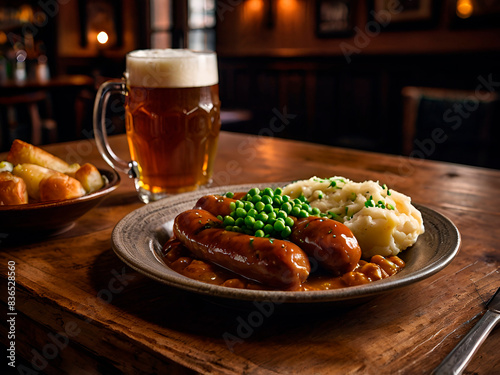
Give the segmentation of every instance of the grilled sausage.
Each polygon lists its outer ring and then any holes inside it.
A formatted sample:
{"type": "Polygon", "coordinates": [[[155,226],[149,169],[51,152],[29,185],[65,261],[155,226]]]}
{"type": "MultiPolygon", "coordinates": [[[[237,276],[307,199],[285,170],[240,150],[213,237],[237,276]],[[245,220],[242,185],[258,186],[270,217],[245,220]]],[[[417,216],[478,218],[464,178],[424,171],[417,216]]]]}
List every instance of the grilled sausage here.
{"type": "MultiPolygon", "coordinates": [[[[311,217],[301,219],[297,219],[295,224],[292,228],[292,233],[290,240],[300,247],[309,256],[313,258],[326,269],[336,275],[340,275],[353,270],[356,266],[361,256],[361,251],[356,239],[350,230],[343,224],[330,219],[315,217],[311,217]]],[[[230,203],[236,200],[217,195],[208,195],[199,199],[195,207],[208,211],[215,216],[220,215],[225,216],[231,214],[230,203]]]]}
{"type": "Polygon", "coordinates": [[[290,290],[298,289],[308,276],[311,269],[307,255],[296,245],[288,241],[255,237],[240,233],[227,231],[222,228],[222,223],[212,214],[204,210],[194,209],[180,213],[174,220],[174,235],[196,256],[230,270],[247,278],[271,287],[290,290]]]}
{"type": "Polygon", "coordinates": [[[200,198],[197,202],[194,207],[196,209],[201,209],[209,212],[215,216],[221,215],[223,218],[231,213],[230,202],[236,202],[236,199],[227,198],[221,195],[207,195],[200,198]]]}
{"type": "Polygon", "coordinates": [[[326,269],[330,271],[335,275],[341,275],[354,269],[358,263],[361,257],[361,249],[356,239],[350,230],[343,224],[334,220],[312,216],[308,216],[310,217],[298,219],[293,226],[290,240],[302,248],[306,254],[315,259],[326,269]]]}

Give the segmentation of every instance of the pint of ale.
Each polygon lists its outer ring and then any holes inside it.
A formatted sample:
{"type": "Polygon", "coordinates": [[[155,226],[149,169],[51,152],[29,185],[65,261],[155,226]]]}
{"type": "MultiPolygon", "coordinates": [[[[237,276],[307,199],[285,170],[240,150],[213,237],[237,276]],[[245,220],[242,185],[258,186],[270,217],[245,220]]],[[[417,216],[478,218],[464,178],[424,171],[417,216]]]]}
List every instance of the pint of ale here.
{"type": "Polygon", "coordinates": [[[220,102],[218,92],[218,75],[216,54],[212,52],[195,52],[187,50],[142,50],[130,52],[126,57],[126,71],[122,82],[106,82],[99,90],[94,111],[94,127],[97,144],[104,158],[113,168],[128,172],[134,179],[139,196],[145,203],[160,199],[170,194],[194,190],[211,182],[220,126],[220,102]],[[127,163],[117,158],[107,144],[105,128],[105,105],[112,91],[121,91],[125,96],[125,120],[128,143],[132,161],[127,163]]]}

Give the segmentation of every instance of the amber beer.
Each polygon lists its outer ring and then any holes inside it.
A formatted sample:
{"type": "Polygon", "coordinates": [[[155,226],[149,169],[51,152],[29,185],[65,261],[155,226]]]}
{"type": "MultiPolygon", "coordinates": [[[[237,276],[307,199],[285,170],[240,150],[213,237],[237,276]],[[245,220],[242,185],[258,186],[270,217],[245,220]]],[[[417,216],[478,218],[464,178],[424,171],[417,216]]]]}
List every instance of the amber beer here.
{"type": "Polygon", "coordinates": [[[136,186],[143,200],[155,200],[167,194],[194,190],[211,182],[220,126],[220,103],[218,91],[218,75],[216,57],[215,53],[202,53],[185,50],[144,50],[131,52],[127,56],[127,69],[125,75],[127,88],[125,101],[127,138],[132,159],[137,162],[140,174],[136,181],[136,186]]]}

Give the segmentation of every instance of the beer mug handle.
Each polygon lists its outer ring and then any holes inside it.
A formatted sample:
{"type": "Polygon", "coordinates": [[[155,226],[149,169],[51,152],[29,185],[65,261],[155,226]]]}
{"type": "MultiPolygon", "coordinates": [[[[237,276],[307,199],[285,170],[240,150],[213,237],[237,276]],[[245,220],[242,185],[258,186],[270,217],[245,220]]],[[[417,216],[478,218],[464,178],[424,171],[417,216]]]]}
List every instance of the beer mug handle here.
{"type": "Polygon", "coordinates": [[[108,81],[103,83],[99,88],[95,99],[93,117],[94,136],[98,150],[105,161],[114,169],[127,174],[132,178],[139,178],[139,171],[137,163],[134,161],[127,162],[117,156],[111,148],[108,142],[106,127],[106,109],[109,98],[112,93],[120,93],[125,96],[125,83],[121,80],[119,81],[108,81]]]}

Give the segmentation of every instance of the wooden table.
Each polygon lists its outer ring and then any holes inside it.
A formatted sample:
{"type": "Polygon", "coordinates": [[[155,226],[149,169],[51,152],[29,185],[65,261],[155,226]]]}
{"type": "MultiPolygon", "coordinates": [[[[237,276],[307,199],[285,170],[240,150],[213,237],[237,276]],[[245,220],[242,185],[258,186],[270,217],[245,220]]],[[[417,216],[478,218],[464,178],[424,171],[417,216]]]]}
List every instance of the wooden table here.
{"type": "MultiPolygon", "coordinates": [[[[461,251],[448,267],[430,278],[402,289],[382,295],[345,310],[334,310],[313,306],[300,314],[272,313],[261,322],[252,321],[252,312],[234,310],[213,303],[205,297],[182,292],[154,281],[125,266],[111,250],[110,237],[113,227],[125,215],[141,206],[134,191],[132,181],[123,175],[120,187],[99,206],[78,220],[72,229],[58,236],[41,239],[25,238],[22,244],[4,235],[0,247],[2,285],[6,285],[7,262],[15,262],[17,316],[15,327],[16,364],[32,369],[43,368],[45,373],[158,374],[204,373],[222,374],[429,374],[483,315],[486,302],[500,285],[499,265],[500,221],[500,171],[489,170],[329,147],[284,140],[222,132],[216,165],[215,182],[220,185],[227,184],[291,180],[319,176],[344,176],[356,181],[368,179],[378,180],[449,217],[459,227],[463,242],[461,251]],[[228,333],[243,339],[229,346],[222,337],[228,333]]],[[[500,332],[495,329],[465,371],[469,374],[491,374],[500,372],[500,332]]],[[[80,157],[105,168],[92,140],[53,145],[45,148],[64,158],[80,157]]],[[[127,147],[124,136],[114,136],[111,143],[122,157],[127,158],[127,147]]],[[[8,325],[5,313],[2,319],[1,341],[6,346],[8,325]]],[[[2,307],[6,307],[6,287],[2,287],[2,307]]]]}

